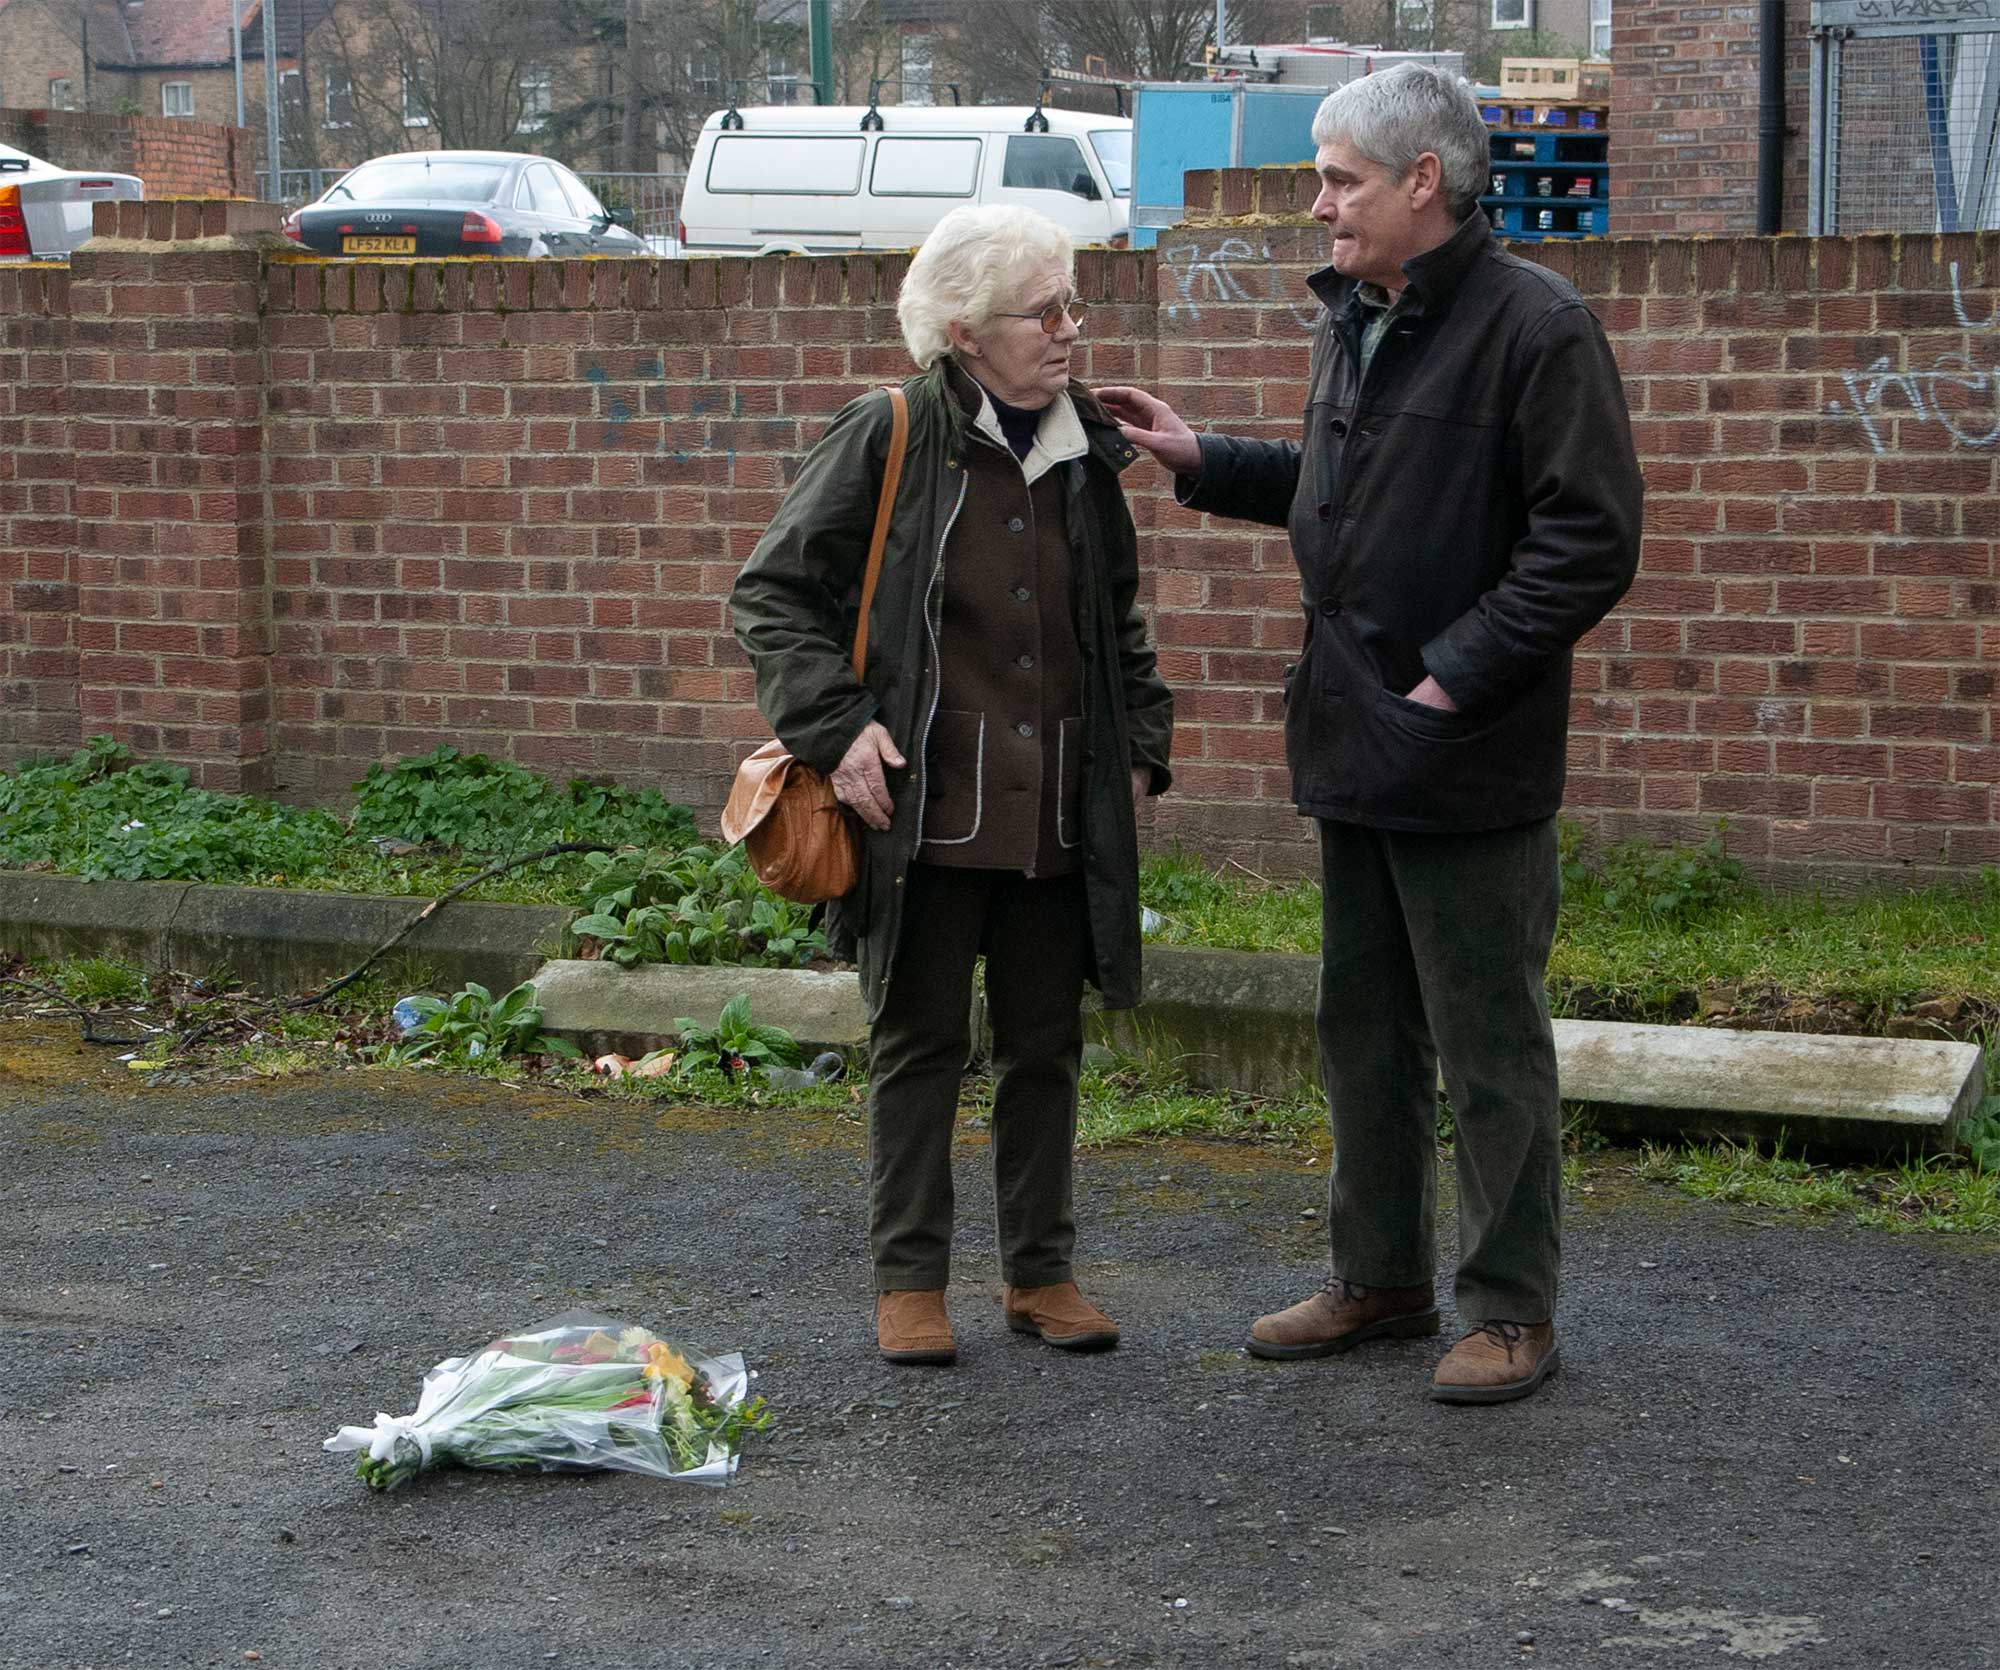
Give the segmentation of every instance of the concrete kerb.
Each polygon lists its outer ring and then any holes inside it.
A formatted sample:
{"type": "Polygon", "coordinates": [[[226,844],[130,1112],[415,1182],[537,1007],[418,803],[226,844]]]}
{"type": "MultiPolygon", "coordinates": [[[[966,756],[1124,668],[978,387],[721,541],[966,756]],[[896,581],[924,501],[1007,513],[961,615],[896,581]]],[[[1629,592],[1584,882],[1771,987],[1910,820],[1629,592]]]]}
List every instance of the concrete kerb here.
{"type": "MultiPolygon", "coordinates": [[[[1986,1067],[1978,1046],[1952,1042],[1559,1021],[1555,1026],[1562,1096],[1586,1109],[1606,1133],[1642,1137],[1712,1137],[1813,1146],[1817,1151],[1894,1153],[1947,1151],[1982,1099],[1986,1067]]],[[[94,955],[200,972],[228,967],[257,992],[296,992],[347,971],[404,923],[422,900],[171,883],[83,882],[71,877],[0,872],[0,949],[42,960],[94,955]]],[[[655,966],[629,970],[603,962],[556,959],[566,908],[459,902],[422,924],[395,954],[452,987],[474,979],[498,991],[532,978],[550,1030],[588,1046],[635,1050],[671,1044],[681,1015],[709,1023],[734,995],[748,993],[756,1020],[785,1028],[810,1047],[858,1048],[868,1034],[855,976],[813,971],[655,966]]],[[[1149,946],[1144,1001],[1136,1010],[1087,1016],[1093,1039],[1182,1074],[1194,1085],[1268,1096],[1308,1094],[1316,1083],[1315,958],[1149,946]]]]}

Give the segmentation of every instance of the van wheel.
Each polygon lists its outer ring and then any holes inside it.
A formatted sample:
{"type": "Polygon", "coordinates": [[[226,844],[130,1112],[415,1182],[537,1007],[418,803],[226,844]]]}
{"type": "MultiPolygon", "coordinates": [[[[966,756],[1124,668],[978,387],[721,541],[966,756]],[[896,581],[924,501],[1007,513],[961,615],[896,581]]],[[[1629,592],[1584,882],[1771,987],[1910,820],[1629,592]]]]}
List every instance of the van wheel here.
{"type": "Polygon", "coordinates": [[[794,243],[768,243],[755,252],[758,257],[777,254],[802,256],[808,253],[804,246],[794,243]]]}

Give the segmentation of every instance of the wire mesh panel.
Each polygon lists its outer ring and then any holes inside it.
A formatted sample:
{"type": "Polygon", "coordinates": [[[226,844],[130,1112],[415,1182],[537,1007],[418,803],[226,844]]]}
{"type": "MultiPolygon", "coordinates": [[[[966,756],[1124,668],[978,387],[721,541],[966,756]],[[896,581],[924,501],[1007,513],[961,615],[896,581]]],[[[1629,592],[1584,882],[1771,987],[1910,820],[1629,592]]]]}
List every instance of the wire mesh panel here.
{"type": "Polygon", "coordinates": [[[612,172],[584,172],[581,176],[608,208],[630,210],[633,230],[644,238],[674,238],[685,175],[612,172]]]}
{"type": "Polygon", "coordinates": [[[1996,135],[2000,133],[2000,0],[1909,0],[1893,7],[1880,0],[1838,0],[1813,6],[1813,128],[1811,228],[1814,232],[1952,231],[2000,227],[2000,158],[1996,158],[1996,135]]]}

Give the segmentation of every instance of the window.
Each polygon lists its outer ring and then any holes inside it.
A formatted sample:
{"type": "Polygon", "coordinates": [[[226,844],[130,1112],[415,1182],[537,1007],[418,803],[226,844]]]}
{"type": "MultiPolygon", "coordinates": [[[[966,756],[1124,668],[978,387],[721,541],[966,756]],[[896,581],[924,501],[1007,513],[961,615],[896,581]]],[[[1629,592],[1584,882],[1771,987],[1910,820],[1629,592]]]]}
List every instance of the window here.
{"type": "Polygon", "coordinates": [[[1610,56],[1612,35],[1611,0],[1591,0],[1590,19],[1590,54],[1593,58],[1606,59],[1610,56]]]}
{"type": "Polygon", "coordinates": [[[866,142],[859,136],[757,137],[730,134],[718,138],[711,156],[707,188],[712,192],[852,195],[858,191],[866,142]]]}
{"type": "Polygon", "coordinates": [[[970,197],[976,188],[983,142],[972,138],[883,138],[878,140],[871,178],[871,191],[878,196],[970,197]]]}
{"type": "Polygon", "coordinates": [[[904,34],[901,44],[901,63],[900,102],[905,105],[932,105],[935,101],[933,86],[933,36],[927,32],[904,34]]]}
{"type": "Polygon", "coordinates": [[[576,213],[580,218],[601,220],[608,223],[611,218],[601,201],[575,174],[559,166],[554,171],[576,213]]]}
{"type": "Polygon", "coordinates": [[[545,164],[536,164],[524,171],[516,196],[515,206],[542,215],[567,219],[574,218],[572,210],[550,168],[545,164]]]}
{"type": "Polygon", "coordinates": [[[55,78],[49,82],[49,107],[54,110],[69,111],[75,109],[73,82],[70,78],[55,78]]]}
{"type": "Polygon", "coordinates": [[[721,104],[723,95],[720,62],[718,56],[713,51],[704,51],[692,56],[688,63],[688,76],[691,95],[698,104],[713,106],[721,104]]]}
{"type": "Polygon", "coordinates": [[[406,64],[402,68],[401,88],[403,125],[407,128],[430,126],[429,108],[419,66],[406,64]]]}
{"type": "Polygon", "coordinates": [[[390,158],[363,165],[344,176],[324,197],[326,203],[403,201],[484,203],[493,200],[506,171],[497,164],[462,162],[430,162],[419,159],[390,158]]]}
{"type": "Polygon", "coordinates": [[[162,105],[162,115],[166,117],[193,117],[194,107],[192,83],[182,82],[164,82],[161,87],[162,105]]]}
{"type": "Polygon", "coordinates": [[[553,108],[553,75],[549,69],[536,67],[523,71],[519,82],[522,110],[517,126],[517,132],[528,133],[540,131],[546,124],[553,108]]]}
{"type": "Polygon", "coordinates": [[[767,103],[774,105],[788,105],[797,102],[799,82],[793,70],[789,50],[774,45],[767,54],[766,73],[768,92],[767,103]]]}
{"type": "Polygon", "coordinates": [[[1533,0],[1492,0],[1491,11],[1491,27],[1496,30],[1533,28],[1533,0]]]}
{"type": "Polygon", "coordinates": [[[1434,0],[1399,0],[1398,41],[1406,49],[1422,49],[1430,46],[1434,30],[1434,0]]]}
{"type": "Polygon", "coordinates": [[[352,127],[354,122],[354,101],[351,79],[345,72],[329,69],[324,73],[323,90],[323,123],[327,129],[342,129],[352,127]]]}
{"type": "Polygon", "coordinates": [[[1013,134],[1008,137],[1002,181],[1003,187],[1058,191],[1094,200],[1100,195],[1076,141],[1064,135],[1013,134]]]}
{"type": "Polygon", "coordinates": [[[1129,128],[1090,131],[1089,139],[1115,196],[1128,198],[1131,194],[1131,167],[1133,130],[1129,128]]]}

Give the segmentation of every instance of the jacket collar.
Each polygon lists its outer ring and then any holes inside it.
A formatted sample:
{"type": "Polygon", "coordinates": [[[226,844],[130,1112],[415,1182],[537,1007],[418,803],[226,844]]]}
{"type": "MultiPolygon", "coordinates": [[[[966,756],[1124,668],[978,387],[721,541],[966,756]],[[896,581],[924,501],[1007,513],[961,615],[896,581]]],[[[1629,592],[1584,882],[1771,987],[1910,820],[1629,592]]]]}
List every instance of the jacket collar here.
{"type": "MultiPolygon", "coordinates": [[[[1067,392],[1072,419],[1080,429],[1083,445],[1064,451],[1053,462],[1089,454],[1117,475],[1137,459],[1138,452],[1086,385],[1073,379],[1067,392]]],[[[992,411],[979,385],[947,353],[932,364],[926,376],[942,408],[955,445],[963,446],[982,413],[992,411]]],[[[1037,445],[1040,449],[1044,438],[1038,432],[1037,445]]]]}
{"type": "MultiPolygon", "coordinates": [[[[1476,206],[1444,242],[1404,263],[1408,311],[1419,313],[1435,310],[1449,299],[1491,242],[1492,230],[1483,210],[1476,206]]],[[[1306,283],[1330,311],[1341,313],[1353,307],[1359,281],[1340,273],[1330,265],[1310,275],[1306,283]]]]}

